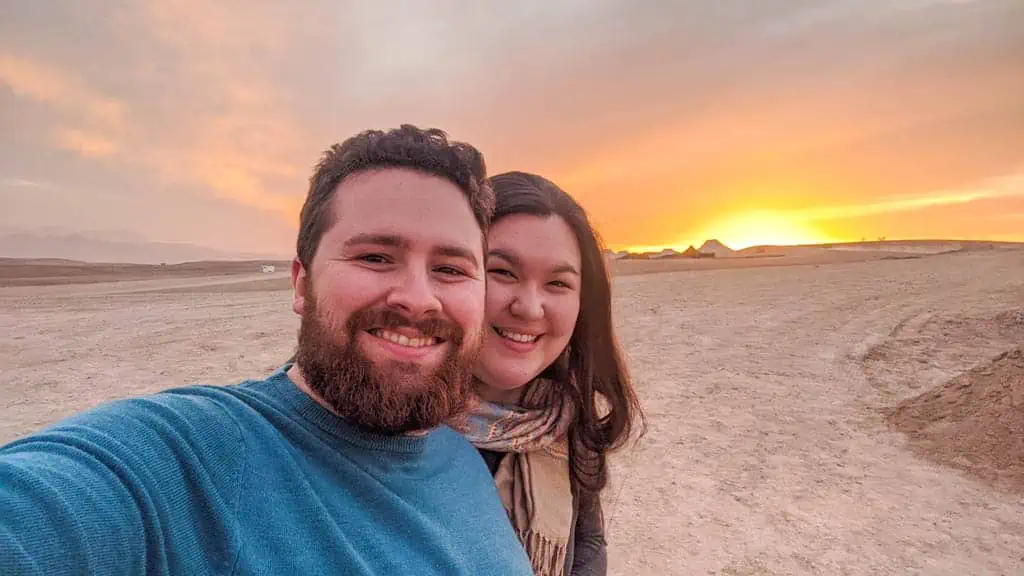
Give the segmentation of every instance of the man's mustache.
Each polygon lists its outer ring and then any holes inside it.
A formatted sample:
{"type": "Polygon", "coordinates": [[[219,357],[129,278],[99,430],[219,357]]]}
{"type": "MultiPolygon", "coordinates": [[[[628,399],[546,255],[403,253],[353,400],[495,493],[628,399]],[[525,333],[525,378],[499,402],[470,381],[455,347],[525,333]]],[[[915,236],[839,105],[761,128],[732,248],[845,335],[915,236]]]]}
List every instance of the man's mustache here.
{"type": "Polygon", "coordinates": [[[440,318],[431,318],[414,320],[393,309],[385,308],[363,310],[354,314],[349,322],[350,334],[376,329],[391,330],[401,328],[413,328],[425,336],[435,338],[458,345],[462,342],[464,332],[456,323],[440,318]]]}

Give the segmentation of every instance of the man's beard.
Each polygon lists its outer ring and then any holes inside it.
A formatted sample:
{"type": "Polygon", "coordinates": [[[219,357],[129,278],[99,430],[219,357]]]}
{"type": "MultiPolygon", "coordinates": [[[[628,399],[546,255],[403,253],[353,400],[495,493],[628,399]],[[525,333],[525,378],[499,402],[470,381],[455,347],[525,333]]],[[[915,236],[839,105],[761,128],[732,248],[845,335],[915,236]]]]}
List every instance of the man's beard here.
{"type": "Polygon", "coordinates": [[[431,429],[460,415],[466,408],[473,388],[472,369],[482,341],[479,332],[470,340],[466,339],[465,331],[452,322],[436,319],[415,322],[390,309],[364,309],[356,311],[346,322],[344,340],[324,323],[315,306],[315,297],[307,296],[299,333],[295,361],[309,387],[334,412],[357,427],[376,433],[398,434],[431,429]],[[389,361],[382,365],[373,362],[360,350],[356,337],[370,329],[394,329],[411,326],[426,336],[442,339],[449,350],[440,364],[435,370],[426,370],[411,362],[389,361]]]}

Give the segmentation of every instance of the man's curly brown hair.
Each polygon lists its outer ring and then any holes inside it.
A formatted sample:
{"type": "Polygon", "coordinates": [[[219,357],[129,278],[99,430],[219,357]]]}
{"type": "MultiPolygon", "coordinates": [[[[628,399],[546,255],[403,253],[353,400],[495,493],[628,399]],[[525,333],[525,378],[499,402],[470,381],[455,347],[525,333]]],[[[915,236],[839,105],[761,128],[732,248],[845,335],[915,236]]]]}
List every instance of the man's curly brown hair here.
{"type": "Polygon", "coordinates": [[[474,146],[463,142],[450,141],[447,134],[439,129],[422,129],[410,124],[403,124],[397,129],[364,131],[338,144],[333,145],[323,153],[310,180],[307,196],[301,211],[297,245],[297,256],[304,268],[309,269],[322,237],[334,216],[331,209],[332,201],[340,183],[349,175],[367,170],[394,167],[408,168],[449,180],[463,191],[485,238],[489,227],[495,204],[494,194],[488,182],[484,157],[474,146]]]}

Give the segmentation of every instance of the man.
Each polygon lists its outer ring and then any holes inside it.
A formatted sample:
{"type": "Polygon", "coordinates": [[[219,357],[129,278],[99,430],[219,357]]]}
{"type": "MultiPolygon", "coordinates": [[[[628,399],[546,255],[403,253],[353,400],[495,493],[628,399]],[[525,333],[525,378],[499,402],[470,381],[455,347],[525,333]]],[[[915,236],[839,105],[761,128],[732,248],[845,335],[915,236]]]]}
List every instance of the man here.
{"type": "Polygon", "coordinates": [[[483,244],[493,205],[482,155],[468,144],[449,142],[444,132],[404,126],[391,132],[367,131],[329,149],[316,168],[301,215],[296,258],[292,267],[294,312],[302,317],[295,360],[266,379],[225,386],[194,386],[112,403],[84,412],[0,449],[0,574],[489,574],[531,574],[529,564],[498,499],[490,474],[473,447],[443,423],[462,412],[469,392],[471,364],[481,342],[484,310],[483,244]]]}

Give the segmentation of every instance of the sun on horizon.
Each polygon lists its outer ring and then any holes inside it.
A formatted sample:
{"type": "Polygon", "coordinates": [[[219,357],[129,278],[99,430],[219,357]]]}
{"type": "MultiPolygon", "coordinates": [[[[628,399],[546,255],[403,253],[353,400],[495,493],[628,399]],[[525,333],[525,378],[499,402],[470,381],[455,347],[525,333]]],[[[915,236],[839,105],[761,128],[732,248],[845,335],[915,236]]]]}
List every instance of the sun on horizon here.
{"type": "Polygon", "coordinates": [[[713,221],[703,228],[687,234],[676,242],[660,245],[634,245],[621,248],[631,252],[651,252],[669,249],[681,251],[690,246],[698,248],[706,241],[714,239],[734,250],[740,250],[756,246],[778,245],[783,246],[819,244],[838,242],[843,240],[825,232],[808,221],[780,212],[768,210],[759,210],[730,214],[713,221]]]}

